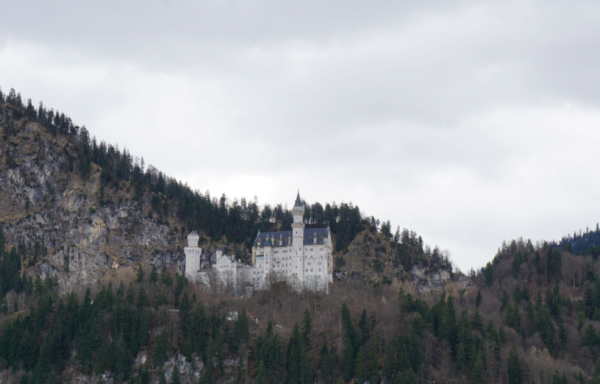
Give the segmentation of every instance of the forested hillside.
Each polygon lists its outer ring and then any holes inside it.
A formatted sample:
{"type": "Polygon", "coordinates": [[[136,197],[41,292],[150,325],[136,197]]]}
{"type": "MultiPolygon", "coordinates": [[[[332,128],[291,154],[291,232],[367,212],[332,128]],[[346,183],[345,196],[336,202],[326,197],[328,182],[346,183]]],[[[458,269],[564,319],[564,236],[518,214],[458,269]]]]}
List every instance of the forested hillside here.
{"type": "Polygon", "coordinates": [[[304,218],[308,226],[330,225],[335,241],[335,281],[329,295],[292,291],[284,282],[241,298],[215,286],[210,291],[182,277],[181,247],[189,230],[196,229],[202,236],[202,246],[207,252],[219,245],[241,260],[247,257],[249,245],[258,230],[287,229],[291,215],[282,205],[259,207],[254,201],[230,200],[196,192],[132,156],[127,150],[97,140],[61,113],[23,101],[13,90],[7,95],[0,93],[0,297],[0,378],[1,382],[38,383],[68,382],[155,383],[316,383],[548,383],[600,383],[600,285],[595,236],[599,230],[568,236],[559,244],[518,240],[503,245],[485,268],[466,277],[453,271],[447,252],[426,245],[418,234],[364,216],[355,204],[309,204],[304,218]]]}
{"type": "MultiPolygon", "coordinates": [[[[116,269],[129,275],[138,264],[174,267],[181,272],[183,268],[183,248],[186,234],[195,229],[201,234],[200,242],[209,258],[219,246],[238,259],[249,262],[250,246],[258,231],[290,229],[291,213],[283,204],[260,206],[254,201],[212,197],[208,191],[203,194],[145,164],[143,159],[131,155],[127,149],[97,140],[85,127],[76,125],[63,113],[46,108],[41,102],[37,108],[12,89],[5,96],[0,89],[0,225],[4,226],[6,244],[19,259],[20,273],[27,271],[31,279],[41,272],[43,277],[55,276],[62,287],[78,283],[88,284],[116,269]]],[[[336,268],[346,278],[356,276],[358,271],[351,269],[352,259],[372,250],[363,249],[358,252],[349,252],[350,246],[360,233],[378,233],[376,248],[373,263],[361,264],[359,272],[368,272],[372,281],[382,281],[401,277],[415,265],[429,268],[440,263],[446,270],[452,270],[448,260],[437,248],[430,249],[415,232],[397,228],[394,232],[389,221],[381,223],[373,217],[365,217],[357,206],[350,203],[316,203],[306,204],[305,220],[306,226],[330,226],[333,236],[336,258],[339,262],[336,268]],[[384,280],[380,277],[383,265],[391,266],[384,280]]]]}
{"type": "Polygon", "coordinates": [[[248,297],[230,297],[223,291],[207,291],[164,269],[139,269],[134,280],[92,286],[85,291],[60,295],[53,279],[26,281],[23,288],[29,308],[4,316],[0,351],[5,377],[34,383],[100,379],[115,382],[187,382],[326,383],[349,382],[392,383],[458,382],[471,383],[591,383],[600,380],[599,352],[600,282],[597,277],[600,264],[590,255],[573,255],[544,243],[535,245],[528,241],[519,240],[506,244],[482,272],[471,276],[477,285],[465,290],[450,284],[442,294],[419,294],[412,284],[375,286],[357,282],[337,282],[329,295],[293,292],[284,282],[248,297]]]}
{"type": "Polygon", "coordinates": [[[596,257],[600,252],[600,228],[597,223],[595,230],[591,231],[587,227],[585,232],[580,230],[579,233],[574,232],[572,236],[570,235],[563,237],[559,243],[554,245],[573,253],[588,253],[592,254],[596,257]]]}

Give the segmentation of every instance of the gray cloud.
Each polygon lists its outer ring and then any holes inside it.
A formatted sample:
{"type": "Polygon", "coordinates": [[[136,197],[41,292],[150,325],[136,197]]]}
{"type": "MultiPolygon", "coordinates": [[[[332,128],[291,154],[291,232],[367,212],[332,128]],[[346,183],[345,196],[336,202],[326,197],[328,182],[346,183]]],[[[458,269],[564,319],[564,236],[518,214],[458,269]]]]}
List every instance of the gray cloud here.
{"type": "Polygon", "coordinates": [[[596,168],[599,123],[600,5],[595,2],[531,1],[378,2],[336,1],[275,2],[259,1],[40,2],[26,1],[4,5],[0,36],[0,84],[69,114],[79,124],[85,124],[100,138],[124,146],[167,173],[215,195],[258,197],[261,203],[290,203],[298,186],[309,201],[353,201],[369,214],[421,232],[427,242],[449,249],[460,267],[479,266],[489,260],[503,240],[520,236],[551,239],[598,221],[596,168]]]}

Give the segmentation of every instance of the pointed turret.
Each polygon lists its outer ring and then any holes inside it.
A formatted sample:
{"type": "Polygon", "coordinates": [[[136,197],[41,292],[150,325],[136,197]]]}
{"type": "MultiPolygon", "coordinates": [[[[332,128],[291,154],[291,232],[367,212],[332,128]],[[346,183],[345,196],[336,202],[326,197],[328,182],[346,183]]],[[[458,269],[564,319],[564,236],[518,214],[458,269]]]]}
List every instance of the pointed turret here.
{"type": "Polygon", "coordinates": [[[304,206],[300,198],[299,191],[298,189],[297,197],[295,201],[294,208],[298,207],[303,208],[304,206]]]}

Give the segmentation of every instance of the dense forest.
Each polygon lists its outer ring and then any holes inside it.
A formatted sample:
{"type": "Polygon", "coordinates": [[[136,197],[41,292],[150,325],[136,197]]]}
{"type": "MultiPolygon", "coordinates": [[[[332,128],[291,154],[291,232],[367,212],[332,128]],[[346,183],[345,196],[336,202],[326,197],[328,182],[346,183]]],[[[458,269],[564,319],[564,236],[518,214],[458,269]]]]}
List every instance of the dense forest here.
{"type": "Polygon", "coordinates": [[[481,274],[472,272],[473,287],[451,286],[439,295],[419,295],[410,285],[374,287],[359,283],[335,282],[329,295],[308,292],[296,293],[283,282],[249,297],[231,297],[223,290],[207,291],[166,269],[139,269],[134,281],[116,281],[105,286],[90,287],[85,292],[60,294],[53,279],[22,281],[22,297],[30,303],[29,309],[4,317],[0,349],[0,363],[24,384],[69,381],[76,371],[96,377],[110,371],[113,382],[181,382],[332,383],[342,382],[397,383],[418,383],[448,381],[478,383],[587,383],[600,381],[600,365],[596,364],[600,353],[600,281],[597,277],[600,264],[590,256],[574,255],[546,244],[534,245],[528,241],[518,240],[504,246],[481,274]],[[186,361],[199,375],[183,375],[178,369],[186,361]],[[168,371],[165,362],[180,353],[183,360],[168,371]],[[144,364],[135,359],[141,355],[146,356],[144,364]]]}
{"type": "Polygon", "coordinates": [[[595,230],[591,231],[587,227],[585,232],[582,231],[574,232],[572,236],[570,235],[563,237],[559,243],[553,245],[577,254],[583,254],[581,253],[592,254],[595,258],[600,252],[600,227],[597,223],[595,230]]]}

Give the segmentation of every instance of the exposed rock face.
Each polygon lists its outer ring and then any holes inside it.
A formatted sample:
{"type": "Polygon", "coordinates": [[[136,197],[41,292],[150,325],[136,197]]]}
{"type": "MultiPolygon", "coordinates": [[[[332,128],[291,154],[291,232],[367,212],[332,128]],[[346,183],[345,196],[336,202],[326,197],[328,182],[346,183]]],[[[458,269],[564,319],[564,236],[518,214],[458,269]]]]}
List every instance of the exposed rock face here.
{"type": "Polygon", "coordinates": [[[174,265],[181,270],[184,259],[178,245],[183,244],[183,236],[173,226],[160,224],[144,215],[150,203],[147,198],[140,202],[134,202],[130,186],[123,184],[119,190],[106,192],[111,204],[101,205],[99,199],[100,185],[99,180],[100,170],[93,165],[90,179],[84,182],[77,173],[69,170],[69,158],[74,150],[65,137],[53,139],[34,123],[29,123],[21,132],[7,141],[0,141],[0,149],[3,155],[0,159],[0,217],[9,246],[23,244],[32,256],[23,261],[30,275],[56,276],[64,289],[69,289],[75,284],[86,285],[95,282],[120,268],[139,264],[174,265]],[[16,160],[16,166],[10,168],[3,159],[9,149],[16,160]],[[32,255],[35,242],[47,250],[37,258],[32,255]]]}
{"type": "Polygon", "coordinates": [[[427,272],[427,270],[423,268],[413,267],[412,272],[412,281],[418,292],[425,293],[435,293],[443,291],[447,286],[448,284],[452,284],[456,287],[463,289],[467,289],[475,284],[466,276],[461,273],[455,274],[452,276],[450,272],[445,270],[441,270],[436,272],[427,272]]]}

